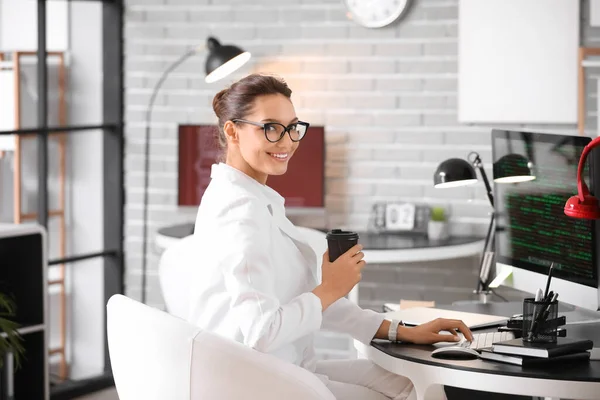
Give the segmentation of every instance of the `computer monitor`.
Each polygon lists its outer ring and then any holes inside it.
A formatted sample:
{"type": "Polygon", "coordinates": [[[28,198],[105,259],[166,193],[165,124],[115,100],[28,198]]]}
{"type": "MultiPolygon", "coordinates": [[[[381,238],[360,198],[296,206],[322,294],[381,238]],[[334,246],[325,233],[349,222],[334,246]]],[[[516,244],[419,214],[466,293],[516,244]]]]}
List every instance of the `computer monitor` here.
{"type": "MultiPolygon", "coordinates": [[[[289,163],[287,172],[281,176],[270,176],[267,181],[267,185],[277,191],[285,200],[286,210],[292,212],[313,211],[324,212],[325,192],[324,188],[325,180],[325,148],[324,127],[311,126],[289,163]]],[[[213,125],[179,125],[179,147],[178,206],[198,206],[206,188],[210,181],[211,166],[218,161],[221,154],[217,139],[217,127],[213,125]]]]}
{"type": "MultiPolygon", "coordinates": [[[[512,269],[512,287],[534,294],[538,288],[545,289],[549,268],[554,262],[554,268],[551,289],[559,293],[559,301],[597,311],[600,303],[598,287],[599,263],[598,251],[600,235],[595,221],[567,217],[563,211],[566,200],[577,193],[577,169],[580,156],[585,146],[592,140],[588,137],[503,130],[492,130],[492,152],[495,165],[505,156],[515,154],[523,156],[533,164],[534,180],[511,184],[494,184],[496,224],[496,258],[498,271],[512,269]]],[[[588,158],[588,166],[583,172],[593,194],[600,186],[600,172],[593,153],[588,158]]]]}

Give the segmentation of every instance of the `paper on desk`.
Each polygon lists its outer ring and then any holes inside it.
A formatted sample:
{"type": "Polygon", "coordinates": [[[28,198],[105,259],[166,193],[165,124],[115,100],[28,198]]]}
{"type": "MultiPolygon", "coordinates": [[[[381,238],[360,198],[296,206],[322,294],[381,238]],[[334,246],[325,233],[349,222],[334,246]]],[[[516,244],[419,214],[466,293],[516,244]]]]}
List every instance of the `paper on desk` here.
{"type": "Polygon", "coordinates": [[[463,321],[467,327],[471,329],[496,326],[505,324],[508,319],[507,317],[472,313],[424,307],[416,307],[408,309],[393,311],[386,314],[386,319],[397,319],[401,320],[408,325],[419,325],[428,322],[437,318],[456,319],[463,321]]]}

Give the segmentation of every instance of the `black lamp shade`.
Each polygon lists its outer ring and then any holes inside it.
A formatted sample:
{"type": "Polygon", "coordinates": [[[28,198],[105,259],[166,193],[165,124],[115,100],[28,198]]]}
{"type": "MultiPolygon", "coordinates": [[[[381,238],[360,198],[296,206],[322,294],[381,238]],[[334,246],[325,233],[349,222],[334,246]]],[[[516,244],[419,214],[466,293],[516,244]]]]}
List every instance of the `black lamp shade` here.
{"type": "Polygon", "coordinates": [[[439,188],[455,187],[469,185],[477,182],[476,172],[471,164],[463,159],[457,158],[453,158],[444,161],[439,165],[434,174],[434,187],[439,188]]]}
{"type": "Polygon", "coordinates": [[[250,59],[250,53],[246,52],[237,46],[229,45],[223,45],[216,39],[211,37],[207,39],[207,47],[209,51],[205,64],[206,82],[213,82],[232,72],[240,67],[250,59]]]}
{"type": "Polygon", "coordinates": [[[518,154],[509,154],[500,158],[493,166],[493,171],[494,181],[500,183],[512,183],[530,181],[535,179],[535,176],[532,170],[532,164],[525,156],[518,154]]]}

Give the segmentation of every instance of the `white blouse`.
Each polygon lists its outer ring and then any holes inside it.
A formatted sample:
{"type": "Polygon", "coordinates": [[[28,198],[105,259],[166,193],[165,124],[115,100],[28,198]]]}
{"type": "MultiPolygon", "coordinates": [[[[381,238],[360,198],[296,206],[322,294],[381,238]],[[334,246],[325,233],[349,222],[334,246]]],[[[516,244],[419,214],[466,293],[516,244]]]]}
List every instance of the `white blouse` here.
{"type": "Polygon", "coordinates": [[[314,333],[321,328],[346,333],[366,344],[370,342],[384,319],[383,314],[362,309],[345,298],[340,299],[323,312],[320,299],[311,292],[321,281],[320,269],[322,256],[315,253],[301,234],[285,215],[284,200],[277,192],[230,166],[220,163],[212,166],[211,181],[202,198],[198,211],[194,234],[197,239],[199,262],[192,274],[189,293],[190,309],[188,321],[208,330],[240,342],[257,350],[268,353],[313,371],[315,367],[313,340],[314,333]]]}

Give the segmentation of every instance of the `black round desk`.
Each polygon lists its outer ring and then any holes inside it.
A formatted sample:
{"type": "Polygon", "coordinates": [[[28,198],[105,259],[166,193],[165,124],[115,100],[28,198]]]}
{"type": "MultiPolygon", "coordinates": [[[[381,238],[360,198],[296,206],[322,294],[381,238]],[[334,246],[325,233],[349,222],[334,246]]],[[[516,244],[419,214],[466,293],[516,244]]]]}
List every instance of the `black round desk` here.
{"type": "MultiPolygon", "coordinates": [[[[377,339],[368,346],[355,341],[355,348],[362,354],[385,369],[410,378],[415,386],[419,400],[426,399],[428,395],[438,394],[444,385],[467,389],[518,395],[557,398],[592,399],[600,399],[600,361],[566,365],[557,365],[534,368],[524,368],[515,365],[478,359],[474,360],[453,360],[433,358],[431,354],[435,346],[394,343],[377,339]]],[[[596,346],[600,341],[600,322],[567,325],[568,336],[593,340],[596,346]]],[[[479,330],[475,333],[490,331],[488,330],[479,330]]]]}

